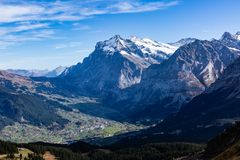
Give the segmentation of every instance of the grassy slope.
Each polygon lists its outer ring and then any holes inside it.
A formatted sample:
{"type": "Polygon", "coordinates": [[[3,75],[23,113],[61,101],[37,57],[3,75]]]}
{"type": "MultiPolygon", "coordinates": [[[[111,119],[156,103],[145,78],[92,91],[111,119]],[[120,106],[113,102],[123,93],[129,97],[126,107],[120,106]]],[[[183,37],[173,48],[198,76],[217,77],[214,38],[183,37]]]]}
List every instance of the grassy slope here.
{"type": "Polygon", "coordinates": [[[225,159],[230,160],[240,160],[240,141],[236,142],[235,144],[228,148],[224,151],[212,159],[215,160],[227,160],[225,159]]]}
{"type": "MultiPolygon", "coordinates": [[[[15,153],[14,156],[15,156],[15,160],[20,160],[20,154],[22,154],[22,158],[23,160],[26,156],[27,159],[28,155],[28,154],[32,154],[33,152],[30,150],[26,148],[19,148],[19,153],[15,153]]],[[[0,160],[7,160],[8,159],[6,154],[2,154],[1,156],[0,154],[0,160]]]]}
{"type": "Polygon", "coordinates": [[[0,116],[1,114],[0,128],[2,128],[6,125],[11,124],[13,124],[13,122],[26,121],[32,124],[37,125],[49,125],[53,123],[51,122],[56,122],[60,124],[65,124],[66,120],[62,119],[61,117],[57,115],[55,110],[53,106],[39,97],[25,94],[16,94],[5,92],[6,91],[0,89],[0,116]]]}
{"type": "Polygon", "coordinates": [[[209,142],[206,149],[204,156],[204,157],[208,159],[221,160],[226,160],[224,159],[232,160],[236,160],[240,159],[240,123],[238,122],[233,126],[225,130],[226,131],[222,133],[217,136],[210,141],[209,142]]]}
{"type": "MultiPolygon", "coordinates": [[[[45,160],[53,160],[57,158],[63,160],[134,160],[160,160],[158,159],[165,160],[171,160],[179,157],[186,156],[190,154],[193,154],[202,150],[204,146],[196,144],[184,143],[158,143],[148,144],[136,147],[128,148],[123,148],[115,150],[110,148],[106,149],[107,148],[101,148],[94,146],[90,146],[85,143],[78,143],[73,146],[62,145],[52,144],[37,143],[33,144],[18,144],[19,147],[23,147],[25,148],[19,152],[23,154],[24,158],[28,153],[32,153],[32,150],[36,154],[40,156],[45,158],[45,160]]],[[[15,154],[17,158],[19,154],[15,154]]]]}

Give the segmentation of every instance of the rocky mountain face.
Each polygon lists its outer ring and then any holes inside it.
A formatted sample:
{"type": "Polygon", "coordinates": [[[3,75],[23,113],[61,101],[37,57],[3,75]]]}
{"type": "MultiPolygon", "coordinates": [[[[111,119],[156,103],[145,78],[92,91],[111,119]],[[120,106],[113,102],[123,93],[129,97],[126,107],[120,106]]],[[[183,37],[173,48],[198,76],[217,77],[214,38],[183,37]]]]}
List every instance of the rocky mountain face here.
{"type": "Polygon", "coordinates": [[[71,82],[71,84],[75,86],[80,93],[88,92],[96,94],[103,94],[111,92],[118,92],[118,91],[129,87],[140,82],[142,76],[142,72],[152,64],[158,64],[170,57],[170,56],[177,48],[167,44],[160,43],[147,39],[140,39],[136,37],[133,37],[129,39],[124,39],[117,35],[107,40],[102,42],[98,42],[93,53],[92,53],[80,63],[65,70],[61,76],[64,79],[71,82]]]}
{"type": "Polygon", "coordinates": [[[29,77],[47,77],[51,78],[52,77],[56,77],[60,75],[67,67],[60,66],[55,69],[50,71],[48,70],[32,70],[16,69],[10,69],[6,70],[7,72],[22,76],[29,77]]]}
{"type": "Polygon", "coordinates": [[[139,117],[156,118],[163,118],[167,115],[178,110],[180,106],[189,101],[194,97],[200,94],[213,83],[214,83],[226,67],[230,64],[238,57],[240,52],[236,49],[230,48],[220,41],[215,40],[211,41],[203,41],[197,40],[192,43],[190,43],[179,48],[169,59],[158,65],[152,65],[144,72],[140,83],[129,88],[123,92],[121,96],[118,97],[119,102],[116,106],[126,106],[122,109],[129,111],[130,115],[139,119],[139,117]]]}
{"type": "Polygon", "coordinates": [[[240,59],[237,59],[233,64],[229,65],[220,78],[213,84],[203,93],[195,98],[187,104],[181,108],[179,112],[175,115],[169,117],[165,120],[158,126],[154,129],[165,133],[177,133],[182,136],[191,138],[196,140],[205,141],[212,137],[221,131],[228,126],[240,120],[240,108],[239,110],[240,102],[240,89],[239,85],[240,81],[240,59]]]}

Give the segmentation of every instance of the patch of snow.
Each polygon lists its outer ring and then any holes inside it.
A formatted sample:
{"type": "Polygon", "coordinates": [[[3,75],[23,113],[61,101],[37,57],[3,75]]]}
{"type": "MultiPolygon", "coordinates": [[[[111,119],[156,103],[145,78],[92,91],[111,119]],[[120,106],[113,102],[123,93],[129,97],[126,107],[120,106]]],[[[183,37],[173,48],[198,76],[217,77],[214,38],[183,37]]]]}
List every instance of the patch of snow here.
{"type": "Polygon", "coordinates": [[[208,64],[200,74],[201,75],[202,74],[209,73],[205,75],[204,74],[204,79],[205,83],[209,84],[213,83],[216,79],[216,76],[214,72],[214,66],[212,62],[209,62],[208,64]]]}
{"type": "Polygon", "coordinates": [[[113,54],[116,50],[119,51],[123,48],[126,48],[127,47],[127,43],[126,45],[124,38],[123,40],[119,35],[117,35],[113,37],[108,40],[104,41],[105,42],[100,42],[102,46],[103,51],[104,51],[109,54],[113,54]]]}
{"type": "MultiPolygon", "coordinates": [[[[240,53],[240,50],[235,48],[229,47],[228,47],[230,50],[235,51],[239,51],[240,53]]],[[[240,36],[238,37],[240,38],[240,36]]],[[[240,40],[240,39],[239,39],[239,40],[240,40]]]]}
{"type": "Polygon", "coordinates": [[[163,52],[168,55],[170,55],[174,53],[174,52],[179,48],[168,44],[167,44],[154,41],[147,38],[141,39],[134,36],[135,37],[131,37],[130,40],[136,44],[142,51],[143,53],[154,54],[158,54],[159,52],[163,52]]]}
{"type": "Polygon", "coordinates": [[[121,52],[120,50],[120,54],[125,55],[129,55],[126,51],[122,50],[121,52]]]}

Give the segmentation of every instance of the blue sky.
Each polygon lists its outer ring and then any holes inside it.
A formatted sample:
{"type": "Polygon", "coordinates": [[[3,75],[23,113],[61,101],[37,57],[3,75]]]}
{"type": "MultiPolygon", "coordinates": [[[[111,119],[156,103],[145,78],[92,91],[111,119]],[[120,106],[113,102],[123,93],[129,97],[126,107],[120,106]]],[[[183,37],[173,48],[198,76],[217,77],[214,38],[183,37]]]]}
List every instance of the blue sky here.
{"type": "Polygon", "coordinates": [[[96,42],[108,39],[115,34],[119,34],[123,37],[129,37],[135,35],[141,38],[147,37],[162,42],[173,42],[186,37],[193,37],[203,39],[219,38],[223,32],[227,31],[234,33],[240,30],[239,10],[240,0],[86,0],[13,0],[0,0],[0,69],[14,68],[29,69],[52,69],[60,65],[69,66],[79,62],[94,50],[96,42]]]}

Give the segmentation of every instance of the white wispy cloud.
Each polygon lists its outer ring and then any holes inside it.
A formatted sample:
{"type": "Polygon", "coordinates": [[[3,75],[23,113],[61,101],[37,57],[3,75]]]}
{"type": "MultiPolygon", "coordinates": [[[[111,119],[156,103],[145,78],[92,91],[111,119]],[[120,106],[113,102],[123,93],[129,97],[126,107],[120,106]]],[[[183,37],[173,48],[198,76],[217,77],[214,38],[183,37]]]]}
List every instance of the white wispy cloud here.
{"type": "Polygon", "coordinates": [[[75,0],[59,1],[52,2],[52,1],[47,2],[41,1],[30,1],[25,0],[21,1],[10,1],[10,3],[6,2],[7,1],[0,2],[0,22],[4,23],[9,22],[24,21],[28,21],[32,20],[37,21],[75,21],[83,19],[88,18],[92,16],[103,14],[109,14],[130,13],[134,13],[152,11],[159,10],[174,6],[178,4],[178,1],[170,1],[166,2],[162,1],[147,2],[143,2],[139,0],[120,0],[104,1],[100,0],[96,1],[91,0],[89,1],[79,1],[75,0]]]}
{"type": "Polygon", "coordinates": [[[53,38],[55,33],[53,30],[43,29],[41,30],[35,30],[29,31],[19,34],[9,33],[5,35],[0,36],[0,49],[5,49],[10,46],[15,45],[19,45],[23,43],[23,42],[30,41],[39,41],[45,39],[53,38]]]}
{"type": "Polygon", "coordinates": [[[56,49],[70,48],[73,48],[78,47],[82,45],[82,42],[70,42],[66,44],[59,44],[53,47],[56,49]]]}
{"type": "Polygon", "coordinates": [[[72,26],[73,26],[73,30],[89,30],[91,27],[89,25],[85,25],[80,23],[73,23],[72,26]]]}
{"type": "MultiPolygon", "coordinates": [[[[55,0],[57,1],[49,0],[50,1],[42,0],[1,0],[0,3],[0,49],[15,43],[17,38],[24,40],[34,39],[38,40],[42,38],[47,38],[51,37],[54,33],[50,26],[57,22],[63,22],[70,21],[76,24],[81,20],[94,17],[98,15],[110,14],[136,13],[154,11],[159,10],[178,5],[178,0],[170,0],[166,1],[158,0],[150,0],[146,1],[140,0],[89,0],[85,1],[81,0],[55,0]],[[9,37],[14,37],[12,42],[9,37]]],[[[89,26],[80,25],[74,27],[80,30],[85,30],[89,29],[89,26]]]]}
{"type": "Polygon", "coordinates": [[[33,30],[40,29],[45,29],[49,27],[49,24],[47,23],[37,23],[21,22],[23,23],[18,23],[18,24],[14,26],[0,27],[0,35],[6,35],[10,33],[16,33],[20,32],[33,30]]]}
{"type": "Polygon", "coordinates": [[[167,3],[163,2],[151,2],[147,3],[133,2],[132,3],[126,2],[120,2],[114,5],[110,6],[109,7],[110,11],[111,9],[113,14],[126,13],[133,13],[146,12],[159,10],[178,5],[180,3],[177,1],[172,1],[167,3]]]}

